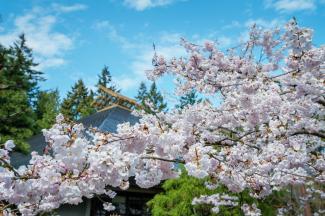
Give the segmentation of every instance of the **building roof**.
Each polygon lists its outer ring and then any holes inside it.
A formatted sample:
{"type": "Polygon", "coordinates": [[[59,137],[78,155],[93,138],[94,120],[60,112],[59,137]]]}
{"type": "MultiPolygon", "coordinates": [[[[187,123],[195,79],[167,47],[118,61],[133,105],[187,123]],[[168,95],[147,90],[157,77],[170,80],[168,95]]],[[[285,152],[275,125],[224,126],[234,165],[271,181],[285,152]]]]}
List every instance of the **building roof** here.
{"type": "MultiPolygon", "coordinates": [[[[117,105],[114,105],[102,111],[98,112],[86,117],[79,120],[78,122],[82,123],[86,128],[91,127],[95,127],[102,131],[112,132],[116,132],[117,128],[117,125],[123,123],[128,122],[132,125],[139,121],[139,118],[131,114],[131,111],[121,106],[117,105]]],[[[38,152],[39,154],[43,154],[44,147],[46,146],[45,138],[44,138],[43,134],[39,134],[32,137],[28,140],[30,147],[31,152],[34,151],[38,152]]],[[[20,165],[24,165],[28,164],[28,163],[31,158],[30,154],[25,155],[25,154],[18,152],[13,152],[11,155],[11,164],[15,167],[19,167],[20,165]]]]}

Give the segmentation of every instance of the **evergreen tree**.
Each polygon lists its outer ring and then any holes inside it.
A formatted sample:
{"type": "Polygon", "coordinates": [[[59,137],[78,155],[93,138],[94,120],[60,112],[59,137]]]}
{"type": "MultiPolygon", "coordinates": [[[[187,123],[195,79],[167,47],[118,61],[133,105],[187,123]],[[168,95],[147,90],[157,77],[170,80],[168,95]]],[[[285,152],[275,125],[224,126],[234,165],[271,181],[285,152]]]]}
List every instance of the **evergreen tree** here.
{"type": "Polygon", "coordinates": [[[67,96],[63,101],[60,111],[65,117],[71,120],[78,120],[83,117],[87,116],[95,112],[95,110],[92,106],[93,100],[94,102],[94,94],[91,90],[89,93],[88,90],[84,84],[84,83],[80,78],[75,84],[72,88],[72,90],[68,92],[67,96]]]}
{"type": "Polygon", "coordinates": [[[142,107],[146,106],[145,105],[145,99],[148,93],[147,90],[147,88],[144,82],[141,82],[139,87],[137,96],[135,97],[138,102],[139,102],[142,107]]]}
{"type": "Polygon", "coordinates": [[[37,96],[36,106],[35,111],[37,119],[37,130],[40,131],[40,130],[45,128],[49,128],[55,123],[55,119],[57,115],[59,112],[59,94],[58,90],[53,90],[55,91],[40,91],[37,96]]]}
{"type": "Polygon", "coordinates": [[[66,97],[61,104],[60,110],[60,114],[61,112],[67,120],[68,119],[73,120],[75,118],[75,114],[74,101],[74,92],[70,91],[69,90],[66,97]]]}
{"type": "Polygon", "coordinates": [[[156,112],[165,111],[167,107],[167,103],[165,103],[163,97],[159,91],[158,90],[155,82],[153,82],[147,95],[147,100],[151,105],[152,108],[151,109],[152,112],[156,112]]]}
{"type": "Polygon", "coordinates": [[[80,118],[88,116],[91,114],[95,113],[97,111],[93,108],[92,104],[94,103],[94,92],[91,90],[90,90],[88,95],[85,99],[81,101],[80,105],[79,110],[78,110],[80,114],[80,118]]]}
{"type": "Polygon", "coordinates": [[[13,47],[9,48],[12,50],[15,57],[15,61],[11,63],[12,67],[12,72],[17,75],[12,81],[14,81],[14,85],[11,85],[12,88],[22,89],[27,91],[28,95],[29,102],[34,105],[38,92],[39,88],[38,83],[40,81],[44,81],[44,78],[42,77],[43,73],[34,69],[38,64],[34,62],[32,54],[32,50],[26,45],[26,40],[24,34],[21,34],[18,41],[15,42],[13,47]]]}
{"type": "Polygon", "coordinates": [[[193,90],[184,95],[180,97],[179,105],[178,103],[175,108],[182,109],[187,106],[190,105],[194,105],[192,104],[198,103],[202,101],[202,99],[198,99],[198,98],[197,94],[195,90],[193,90]]]}
{"type": "Polygon", "coordinates": [[[180,216],[178,215],[187,216],[205,216],[212,215],[209,206],[205,205],[196,206],[192,205],[192,201],[195,197],[199,197],[202,195],[212,194],[217,191],[213,190],[208,190],[204,184],[204,180],[198,179],[187,175],[187,174],[184,168],[180,177],[176,179],[171,179],[164,182],[162,186],[163,192],[160,193],[154,196],[154,198],[147,203],[150,209],[153,216],[163,216],[167,215],[170,216],[180,216]],[[168,212],[168,214],[165,213],[168,212]]]}
{"type": "Polygon", "coordinates": [[[44,79],[41,77],[42,73],[33,69],[38,64],[34,63],[31,49],[26,46],[26,41],[24,35],[21,35],[14,45],[7,48],[1,45],[0,46],[0,84],[1,88],[0,93],[0,144],[9,139],[13,139],[16,143],[17,149],[23,152],[27,152],[29,146],[25,140],[35,132],[36,124],[35,126],[36,117],[33,111],[33,106],[35,103],[36,96],[38,89],[38,82],[44,79]]]}
{"type": "Polygon", "coordinates": [[[290,193],[283,191],[274,192],[268,197],[263,200],[256,199],[250,196],[248,189],[240,193],[230,193],[226,187],[221,186],[211,190],[206,187],[205,182],[209,179],[199,179],[188,175],[184,168],[182,166],[182,173],[180,177],[176,179],[170,179],[164,182],[162,186],[163,192],[156,195],[147,204],[151,210],[152,216],[180,216],[178,215],[187,216],[215,216],[219,215],[230,216],[239,216],[244,215],[239,205],[231,208],[224,206],[220,206],[220,210],[218,214],[212,213],[211,209],[212,207],[208,205],[192,205],[193,199],[202,195],[210,195],[218,193],[222,194],[225,193],[231,196],[237,196],[240,203],[244,203],[251,204],[255,203],[262,212],[262,215],[277,215],[277,210],[276,206],[285,206],[289,198],[290,200],[290,193]]]}
{"type": "Polygon", "coordinates": [[[112,101],[110,96],[106,93],[101,90],[100,90],[99,86],[102,86],[111,90],[115,92],[120,92],[120,90],[113,84],[112,83],[112,78],[108,67],[106,66],[104,66],[104,67],[102,70],[100,75],[98,75],[98,81],[97,86],[98,88],[96,94],[96,103],[94,103],[96,110],[100,110],[112,104],[112,101]]]}
{"type": "Polygon", "coordinates": [[[159,91],[158,90],[155,82],[152,83],[148,92],[147,91],[146,85],[142,82],[139,87],[138,94],[136,97],[137,101],[139,102],[142,107],[143,110],[147,113],[154,114],[161,111],[166,111],[167,105],[164,101],[163,97],[159,91]]]}
{"type": "Polygon", "coordinates": [[[26,92],[21,90],[15,90],[9,89],[7,90],[1,90],[0,97],[0,105],[1,103],[0,112],[0,143],[4,143],[5,141],[10,139],[14,140],[18,150],[27,153],[29,149],[29,145],[25,140],[34,134],[35,122],[35,117],[32,109],[28,100],[28,96],[26,92]]]}

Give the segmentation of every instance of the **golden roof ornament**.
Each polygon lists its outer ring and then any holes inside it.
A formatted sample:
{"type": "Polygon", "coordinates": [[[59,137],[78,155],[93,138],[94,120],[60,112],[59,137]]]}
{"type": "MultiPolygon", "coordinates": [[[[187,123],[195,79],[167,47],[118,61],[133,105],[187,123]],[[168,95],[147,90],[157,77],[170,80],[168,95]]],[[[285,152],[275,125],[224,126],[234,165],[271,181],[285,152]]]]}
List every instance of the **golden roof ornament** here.
{"type": "MultiPolygon", "coordinates": [[[[108,96],[110,102],[109,105],[102,109],[97,112],[100,112],[118,106],[124,109],[131,111],[136,108],[141,106],[135,100],[125,96],[101,85],[98,85],[98,88],[108,96]]],[[[98,96],[100,97],[97,97],[94,103],[99,105],[103,103],[102,97],[98,96]]]]}

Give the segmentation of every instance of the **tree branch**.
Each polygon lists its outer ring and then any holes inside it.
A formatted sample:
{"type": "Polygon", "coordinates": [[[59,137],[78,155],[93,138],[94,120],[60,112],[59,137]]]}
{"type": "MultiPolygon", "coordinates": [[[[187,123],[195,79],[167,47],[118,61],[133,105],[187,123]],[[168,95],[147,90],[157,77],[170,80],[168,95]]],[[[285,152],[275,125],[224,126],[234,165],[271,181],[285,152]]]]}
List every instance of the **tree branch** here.
{"type": "Polygon", "coordinates": [[[0,158],[0,160],[5,166],[7,168],[15,174],[15,176],[20,177],[21,177],[19,173],[15,170],[16,169],[5,160],[2,158],[0,158]]]}
{"type": "Polygon", "coordinates": [[[301,135],[308,135],[317,136],[317,137],[325,139],[325,135],[324,133],[315,131],[316,132],[312,132],[301,130],[302,131],[298,131],[291,134],[290,136],[301,135]]]}
{"type": "Polygon", "coordinates": [[[184,165],[185,161],[184,160],[174,159],[169,159],[163,158],[152,156],[144,156],[140,158],[143,159],[151,159],[164,161],[168,162],[179,163],[183,163],[184,165]]]}
{"type": "Polygon", "coordinates": [[[319,99],[321,100],[315,101],[318,103],[324,106],[325,106],[325,100],[319,99]]]}

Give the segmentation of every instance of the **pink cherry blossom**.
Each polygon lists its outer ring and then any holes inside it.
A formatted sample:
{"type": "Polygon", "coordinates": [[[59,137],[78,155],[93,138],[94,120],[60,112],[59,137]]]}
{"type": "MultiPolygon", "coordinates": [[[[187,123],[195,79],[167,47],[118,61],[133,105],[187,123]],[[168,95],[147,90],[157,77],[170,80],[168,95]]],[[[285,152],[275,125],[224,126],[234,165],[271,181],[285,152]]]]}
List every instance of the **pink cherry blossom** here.
{"type": "MultiPolygon", "coordinates": [[[[91,198],[95,195],[107,195],[114,198],[115,193],[107,189],[111,187],[119,187],[124,190],[129,187],[129,178],[134,176],[139,187],[148,188],[157,185],[163,180],[178,177],[180,173],[177,164],[182,163],[189,174],[197,178],[213,179],[206,182],[207,188],[214,188],[218,185],[226,186],[231,192],[249,191],[251,196],[261,199],[280,189],[286,189],[290,186],[303,187],[306,192],[300,196],[301,208],[295,209],[300,212],[310,201],[324,198],[324,189],[316,186],[325,184],[325,117],[325,76],[322,66],[325,62],[325,46],[315,47],[312,42],[312,30],[298,26],[293,19],[281,29],[265,30],[255,27],[251,29],[249,40],[241,46],[228,52],[222,52],[215,44],[208,42],[203,46],[193,44],[182,38],[181,44],[188,53],[185,57],[168,59],[155,53],[153,61],[154,68],[146,73],[151,80],[170,73],[178,78],[177,92],[184,93],[194,88],[199,91],[221,101],[220,105],[214,106],[208,101],[188,106],[182,110],[171,110],[165,113],[147,114],[135,111],[141,118],[139,122],[132,126],[128,123],[120,124],[116,133],[104,133],[93,128],[85,129],[81,124],[67,123],[60,114],[52,128],[43,131],[47,145],[44,156],[33,152],[30,163],[17,169],[11,167],[9,153],[14,146],[9,140],[0,151],[0,201],[8,206],[7,214],[15,205],[22,215],[32,215],[53,210],[66,203],[75,204],[81,203],[83,197],[91,198]]],[[[212,211],[218,213],[220,205],[235,206],[240,205],[235,198],[222,193],[194,198],[193,204],[207,203],[213,206],[212,211]]],[[[261,215],[261,211],[254,205],[243,204],[241,208],[245,215],[261,215]]],[[[111,203],[104,203],[104,208],[109,211],[114,209],[111,203]]],[[[325,211],[321,209],[314,209],[314,214],[325,211]]],[[[279,215],[284,214],[286,209],[280,208],[279,215]]]]}

